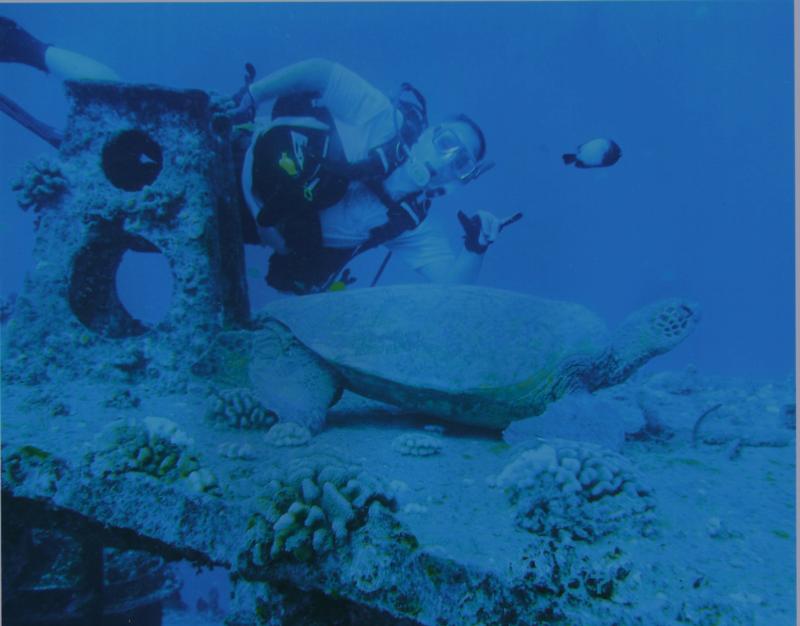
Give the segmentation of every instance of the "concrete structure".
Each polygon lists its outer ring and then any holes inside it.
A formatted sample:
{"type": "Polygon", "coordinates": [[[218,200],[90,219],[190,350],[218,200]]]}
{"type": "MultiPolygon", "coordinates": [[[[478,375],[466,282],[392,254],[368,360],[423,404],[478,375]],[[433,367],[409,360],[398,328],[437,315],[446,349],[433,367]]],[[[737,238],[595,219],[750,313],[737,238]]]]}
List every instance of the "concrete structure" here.
{"type": "Polygon", "coordinates": [[[194,90],[178,91],[152,86],[129,86],[110,83],[67,83],[71,109],[65,136],[56,159],[30,164],[16,186],[22,208],[36,212],[35,264],[29,274],[8,330],[3,363],[5,381],[38,384],[82,376],[131,383],[149,382],[166,391],[179,391],[185,384],[188,367],[220,328],[245,326],[249,317],[236,177],[228,139],[230,125],[217,112],[208,93],[194,90]],[[119,299],[115,279],[123,255],[129,250],[164,254],[170,270],[173,286],[172,300],[164,318],[152,328],[129,314],[119,299]]]}

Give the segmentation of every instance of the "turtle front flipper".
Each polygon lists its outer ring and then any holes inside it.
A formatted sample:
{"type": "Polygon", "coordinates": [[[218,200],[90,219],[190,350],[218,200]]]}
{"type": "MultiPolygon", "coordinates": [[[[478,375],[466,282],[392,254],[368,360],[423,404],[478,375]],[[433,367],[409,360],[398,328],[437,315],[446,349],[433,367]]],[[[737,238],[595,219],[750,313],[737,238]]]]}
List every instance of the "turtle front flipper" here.
{"type": "Polygon", "coordinates": [[[268,320],[255,330],[220,332],[204,357],[193,366],[193,372],[219,388],[248,388],[265,408],[276,413],[280,422],[296,422],[317,433],[323,427],[328,409],[341,395],[341,386],[335,373],[296,339],[285,325],[275,320],[268,320]]]}
{"type": "Polygon", "coordinates": [[[638,369],[654,357],[665,353],[674,348],[690,335],[701,318],[699,305],[678,297],[657,302],[636,311],[629,316],[613,335],[608,351],[601,355],[587,373],[586,386],[591,390],[618,384],[625,381],[638,369]]]}

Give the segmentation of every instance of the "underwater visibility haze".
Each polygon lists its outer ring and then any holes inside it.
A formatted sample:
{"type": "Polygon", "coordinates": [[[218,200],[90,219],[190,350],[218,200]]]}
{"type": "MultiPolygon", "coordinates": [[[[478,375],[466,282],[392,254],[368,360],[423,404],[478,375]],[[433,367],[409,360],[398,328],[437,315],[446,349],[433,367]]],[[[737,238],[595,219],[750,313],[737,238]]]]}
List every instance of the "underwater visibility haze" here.
{"type": "MultiPolygon", "coordinates": [[[[95,59],[118,74],[120,81],[63,81],[25,63],[2,63],[0,94],[64,135],[57,149],[7,115],[0,116],[0,227],[3,364],[3,617],[9,624],[56,623],[243,624],[769,624],[795,624],[795,251],[792,3],[758,2],[4,4],[0,14],[42,42],[95,59]],[[348,262],[349,277],[314,295],[290,295],[265,283],[272,249],[243,242],[236,141],[254,130],[232,111],[242,103],[246,63],[255,69],[254,98],[265,76],[308,59],[336,62],[393,99],[406,81],[424,96],[431,127],[414,135],[396,168],[422,189],[446,174],[455,177],[428,210],[411,216],[445,235],[454,251],[484,256],[473,286],[430,281],[378,244],[348,262]],[[470,122],[437,123],[464,112],[485,136],[485,157],[470,122]]],[[[283,153],[276,163],[293,177],[304,165],[283,153]]],[[[0,31],[0,53],[9,60],[8,21],[0,31]]],[[[340,122],[345,147],[360,130],[340,122]]],[[[384,197],[387,215],[411,209],[384,197]]],[[[366,96],[351,106],[362,112],[375,102],[366,96]]]]}

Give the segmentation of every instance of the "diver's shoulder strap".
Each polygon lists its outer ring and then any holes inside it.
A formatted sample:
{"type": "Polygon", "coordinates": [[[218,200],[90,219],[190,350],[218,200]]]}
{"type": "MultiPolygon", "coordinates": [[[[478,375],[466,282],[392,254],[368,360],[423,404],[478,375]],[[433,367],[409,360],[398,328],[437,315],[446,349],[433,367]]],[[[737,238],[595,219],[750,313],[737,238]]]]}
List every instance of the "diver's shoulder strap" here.
{"type": "MultiPolygon", "coordinates": [[[[406,160],[408,147],[413,145],[428,125],[427,110],[425,99],[420,92],[408,83],[402,83],[399,95],[394,100],[392,113],[396,131],[387,141],[369,149],[365,158],[355,162],[350,162],[345,159],[327,158],[324,167],[340,176],[352,180],[367,181],[371,179],[385,179],[406,160]],[[398,115],[402,121],[398,124],[398,115]]],[[[319,106],[315,99],[308,100],[314,108],[314,115],[324,114],[328,116],[326,121],[332,122],[329,110],[319,106]]]]}

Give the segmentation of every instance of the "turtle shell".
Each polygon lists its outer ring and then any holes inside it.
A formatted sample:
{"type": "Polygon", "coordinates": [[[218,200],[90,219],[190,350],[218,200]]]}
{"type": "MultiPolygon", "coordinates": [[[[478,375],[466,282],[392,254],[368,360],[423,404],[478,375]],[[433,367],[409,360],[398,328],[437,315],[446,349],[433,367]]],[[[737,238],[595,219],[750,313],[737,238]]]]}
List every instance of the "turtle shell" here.
{"type": "Polygon", "coordinates": [[[547,403],[582,385],[582,376],[609,344],[609,333],[604,323],[584,306],[495,289],[471,286],[405,285],[335,292],[283,299],[270,303],[261,314],[284,323],[299,340],[337,370],[353,392],[411,410],[433,414],[457,422],[502,429],[514,419],[541,413],[547,403]]]}

